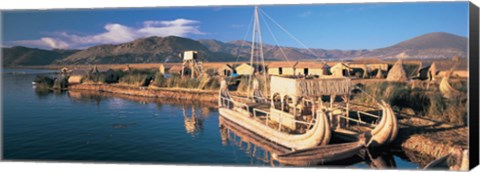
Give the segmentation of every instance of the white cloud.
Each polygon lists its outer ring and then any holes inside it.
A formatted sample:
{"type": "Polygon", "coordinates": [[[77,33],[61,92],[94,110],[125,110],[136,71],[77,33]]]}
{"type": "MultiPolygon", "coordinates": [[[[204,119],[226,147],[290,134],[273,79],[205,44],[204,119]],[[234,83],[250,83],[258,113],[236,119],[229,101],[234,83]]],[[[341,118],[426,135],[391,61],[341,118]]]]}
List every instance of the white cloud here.
{"type": "Polygon", "coordinates": [[[52,48],[63,49],[68,48],[69,44],[63,41],[52,38],[46,37],[39,39],[44,43],[52,48]]]}
{"type": "Polygon", "coordinates": [[[184,37],[191,34],[201,35],[206,33],[199,30],[198,21],[179,18],[179,19],[168,21],[143,21],[143,27],[137,28],[130,27],[116,23],[111,23],[104,25],[105,32],[92,35],[82,35],[72,34],[65,32],[57,32],[53,37],[44,37],[38,40],[26,40],[12,41],[11,44],[30,46],[41,48],[52,48],[67,49],[85,47],[101,44],[116,44],[131,41],[140,38],[154,36],[179,36],[184,37]]]}
{"type": "Polygon", "coordinates": [[[7,45],[13,46],[18,45],[29,46],[38,48],[51,49],[66,49],[70,47],[69,44],[61,40],[53,38],[48,37],[44,37],[38,40],[26,40],[12,41],[7,45]]]}

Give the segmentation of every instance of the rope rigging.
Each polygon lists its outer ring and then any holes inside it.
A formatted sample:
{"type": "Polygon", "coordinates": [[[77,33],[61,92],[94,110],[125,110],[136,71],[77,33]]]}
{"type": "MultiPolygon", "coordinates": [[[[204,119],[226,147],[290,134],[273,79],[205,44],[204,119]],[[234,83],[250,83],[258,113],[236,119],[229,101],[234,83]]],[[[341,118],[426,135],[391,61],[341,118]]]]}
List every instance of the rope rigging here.
{"type": "Polygon", "coordinates": [[[319,59],[321,59],[324,64],[326,62],[322,59],[314,52],[309,48],[302,42],[287,30],[267,14],[264,10],[260,9],[260,12],[264,15],[269,19],[282,30],[286,33],[293,39],[302,46],[313,55],[319,59]]]}

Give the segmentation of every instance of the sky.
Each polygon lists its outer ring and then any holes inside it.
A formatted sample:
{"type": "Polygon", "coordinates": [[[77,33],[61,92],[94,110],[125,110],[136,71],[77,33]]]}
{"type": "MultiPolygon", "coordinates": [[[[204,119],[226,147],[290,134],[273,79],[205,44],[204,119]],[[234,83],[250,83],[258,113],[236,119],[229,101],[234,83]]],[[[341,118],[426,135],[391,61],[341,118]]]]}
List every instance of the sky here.
{"type": "MultiPolygon", "coordinates": [[[[209,6],[207,7],[169,7],[147,8],[93,9],[71,10],[24,10],[2,11],[2,46],[8,47],[18,45],[47,49],[81,49],[100,44],[118,44],[141,38],[153,36],[179,36],[194,39],[214,39],[225,42],[237,40],[251,40],[253,6],[209,6]]],[[[378,3],[356,4],[326,4],[304,5],[267,5],[259,6],[263,43],[282,46],[348,50],[359,49],[371,49],[387,47],[411,38],[433,32],[445,32],[461,36],[468,37],[468,2],[426,2],[422,3],[378,3]]]]}

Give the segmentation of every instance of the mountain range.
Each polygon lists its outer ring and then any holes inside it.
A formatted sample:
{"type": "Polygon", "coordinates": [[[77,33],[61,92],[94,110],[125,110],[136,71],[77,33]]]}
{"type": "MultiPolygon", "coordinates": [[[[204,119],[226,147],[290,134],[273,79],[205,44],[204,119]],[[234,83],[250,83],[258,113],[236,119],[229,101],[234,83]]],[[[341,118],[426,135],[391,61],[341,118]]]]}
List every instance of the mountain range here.
{"type": "MultiPolygon", "coordinates": [[[[102,64],[178,62],[181,61],[179,54],[186,50],[194,50],[199,52],[202,59],[206,61],[245,61],[249,60],[251,42],[243,41],[237,41],[223,42],[211,39],[195,40],[174,36],[166,37],[151,37],[138,39],[133,41],[114,45],[109,44],[105,45],[98,45],[82,50],[46,50],[16,46],[9,48],[3,48],[3,66],[16,66],[37,65],[60,64],[102,64]]],[[[263,44],[264,56],[266,60],[314,60],[318,59],[331,60],[335,60],[359,58],[377,58],[381,59],[396,58],[413,58],[420,59],[449,58],[458,55],[466,58],[468,38],[442,32],[435,32],[416,37],[388,47],[369,50],[364,49],[360,50],[337,50],[315,49],[308,49],[289,47],[281,47],[267,44],[263,44]]]]}
{"type": "Polygon", "coordinates": [[[9,48],[2,48],[2,60],[3,66],[23,66],[46,65],[53,64],[56,60],[60,60],[77,52],[80,50],[59,50],[61,49],[46,50],[42,49],[25,47],[21,46],[16,46],[9,48]]]}

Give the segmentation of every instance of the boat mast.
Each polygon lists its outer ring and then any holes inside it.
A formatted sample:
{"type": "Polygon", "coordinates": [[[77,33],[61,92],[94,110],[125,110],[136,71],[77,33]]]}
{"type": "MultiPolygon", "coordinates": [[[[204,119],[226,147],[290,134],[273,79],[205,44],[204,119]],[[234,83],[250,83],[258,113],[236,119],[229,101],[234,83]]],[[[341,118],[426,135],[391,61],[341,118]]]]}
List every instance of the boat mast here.
{"type": "MultiPolygon", "coordinates": [[[[258,64],[254,64],[254,60],[256,52],[255,49],[255,42],[257,38],[258,40],[259,45],[259,50],[258,52],[259,56],[257,60],[255,61],[261,61],[262,65],[263,71],[262,71],[265,78],[265,85],[266,83],[266,77],[264,59],[263,50],[263,46],[261,30],[259,19],[258,10],[258,6],[255,6],[254,15],[253,27],[252,36],[252,40],[250,56],[250,64],[254,69],[254,73],[255,71],[259,72],[258,69],[258,64]],[[258,33],[258,38],[256,37],[257,35],[258,33]]],[[[252,75],[249,75],[248,83],[249,83],[248,89],[247,94],[248,92],[248,96],[252,96],[253,98],[253,93],[251,89],[252,85],[252,75]]]]}

